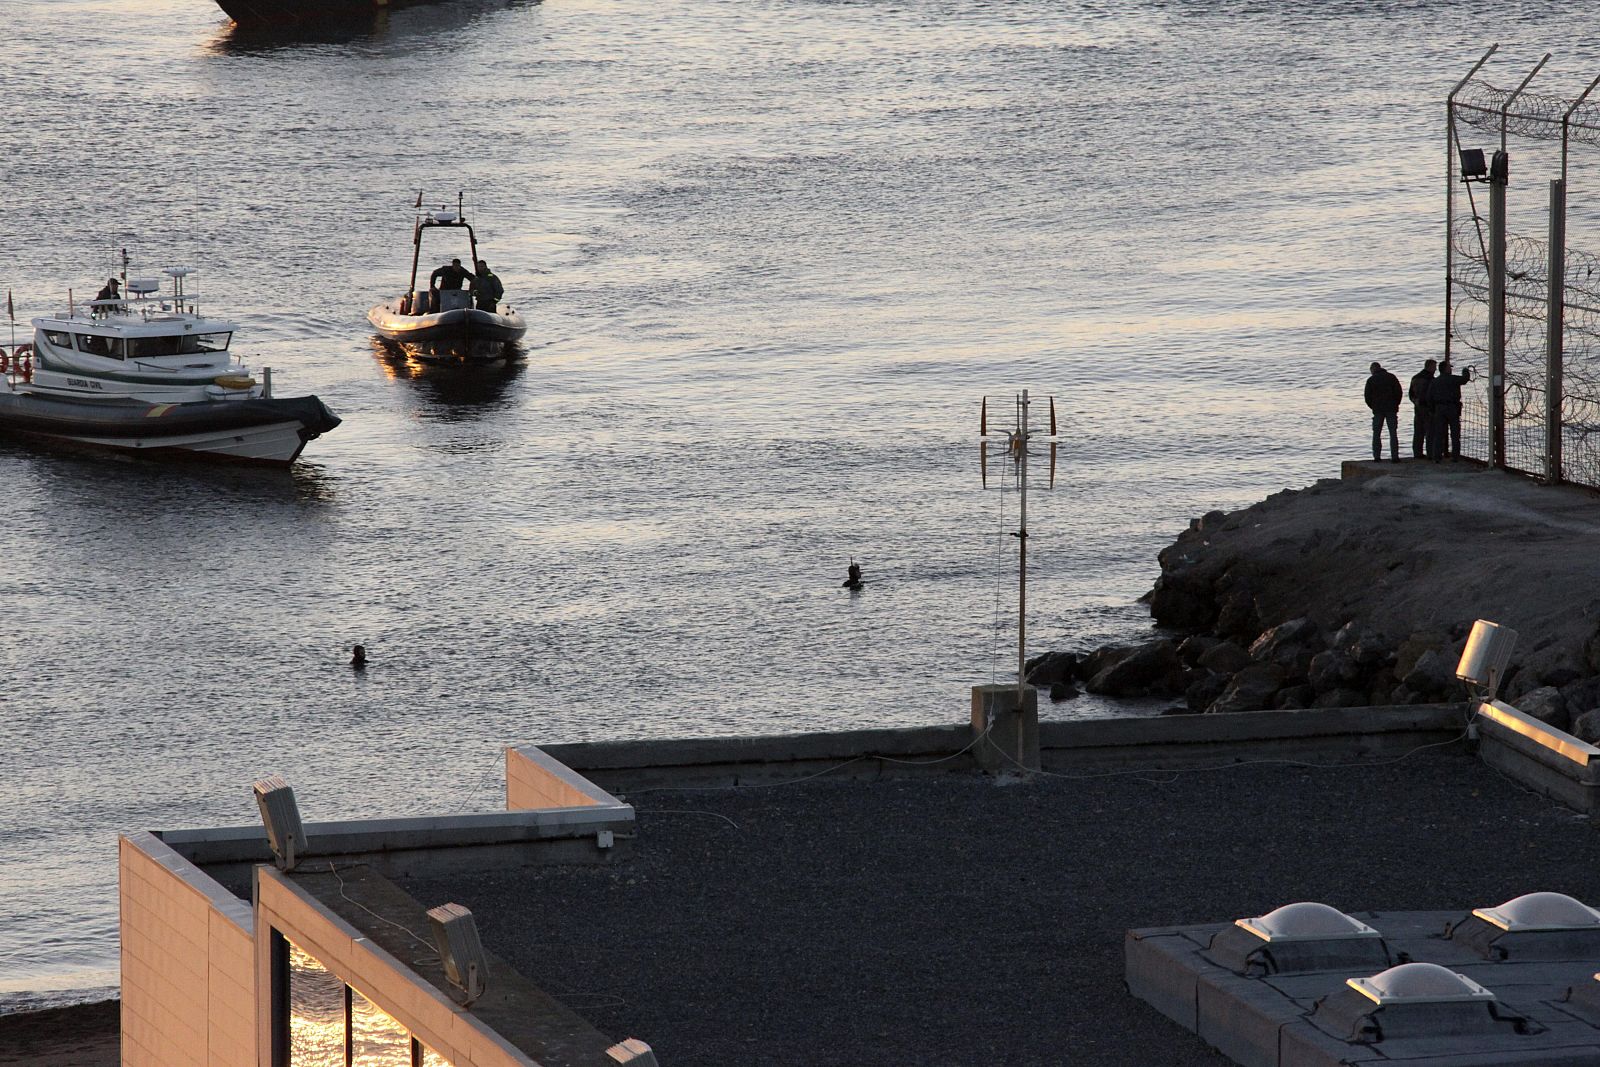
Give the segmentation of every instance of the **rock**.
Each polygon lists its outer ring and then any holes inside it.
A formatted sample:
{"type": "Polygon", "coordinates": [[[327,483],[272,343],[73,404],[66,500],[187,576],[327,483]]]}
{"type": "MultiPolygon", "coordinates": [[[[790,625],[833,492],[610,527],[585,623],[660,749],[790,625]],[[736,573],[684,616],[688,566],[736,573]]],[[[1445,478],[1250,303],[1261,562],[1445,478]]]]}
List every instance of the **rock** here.
{"type": "Polygon", "coordinates": [[[1075,652],[1060,651],[1047,653],[1026,662],[1026,678],[1029,683],[1042,688],[1052,688],[1061,683],[1069,683],[1075,678],[1081,657],[1075,652]]]}
{"type": "Polygon", "coordinates": [[[1259,616],[1254,596],[1247,588],[1235,588],[1223,601],[1216,617],[1215,631],[1223,636],[1240,639],[1247,643],[1253,640],[1260,632],[1259,616]]]}
{"type": "Polygon", "coordinates": [[[1167,716],[1187,714],[1197,714],[1196,710],[1186,705],[1173,705],[1163,709],[1160,713],[1161,716],[1167,716]]]}
{"type": "Polygon", "coordinates": [[[1256,663],[1245,668],[1233,676],[1222,693],[1207,710],[1214,713],[1239,712],[1265,709],[1270,707],[1272,698],[1281,687],[1284,675],[1283,668],[1275,664],[1256,663]]]}
{"type": "Polygon", "coordinates": [[[1584,677],[1583,673],[1570,667],[1558,666],[1547,670],[1538,677],[1539,685],[1560,688],[1584,677]]]}
{"type": "Polygon", "coordinates": [[[1552,686],[1545,686],[1533,690],[1519,699],[1515,706],[1520,711],[1558,730],[1565,730],[1572,724],[1565,701],[1559,689],[1552,686]]]}
{"type": "Polygon", "coordinates": [[[1307,684],[1285,687],[1276,694],[1273,703],[1274,708],[1289,710],[1310,708],[1315,695],[1313,687],[1307,684]]]}
{"type": "Polygon", "coordinates": [[[1152,617],[1158,625],[1184,631],[1198,631],[1210,628],[1218,614],[1213,589],[1207,579],[1191,570],[1163,570],[1150,594],[1149,604],[1152,617]]]}
{"type": "Polygon", "coordinates": [[[1203,515],[1198,521],[1198,529],[1203,532],[1215,532],[1227,520],[1227,514],[1220,510],[1212,510],[1203,515]]]}
{"type": "Polygon", "coordinates": [[[1591,710],[1574,718],[1569,732],[1581,740],[1591,744],[1600,744],[1600,710],[1591,710]]]}
{"type": "Polygon", "coordinates": [[[1411,672],[1417,661],[1426,651],[1446,648],[1450,642],[1444,634],[1433,631],[1420,631],[1412,634],[1397,647],[1395,655],[1395,674],[1402,679],[1411,672]]]}
{"type": "Polygon", "coordinates": [[[1249,647],[1249,654],[1252,659],[1265,662],[1283,662],[1278,655],[1279,650],[1292,646],[1296,649],[1309,643],[1317,636],[1317,625],[1309,619],[1301,617],[1277,625],[1261,634],[1249,647]]]}
{"type": "Polygon", "coordinates": [[[1312,706],[1318,708],[1361,707],[1368,704],[1366,693],[1360,690],[1346,687],[1340,687],[1322,693],[1316,697],[1312,706]]]}
{"type": "Polygon", "coordinates": [[[1359,668],[1346,653],[1331,649],[1315,655],[1308,664],[1307,680],[1320,694],[1339,688],[1353,685],[1360,676],[1359,668]]]}
{"type": "Polygon", "coordinates": [[[1328,647],[1334,650],[1349,652],[1357,645],[1365,632],[1365,628],[1359,621],[1350,621],[1333,634],[1329,641],[1328,647]]]}
{"type": "Polygon", "coordinates": [[[1443,652],[1437,649],[1430,649],[1419,656],[1413,667],[1402,678],[1403,685],[1414,691],[1435,698],[1444,698],[1455,693],[1459,686],[1454,676],[1454,662],[1443,652]]]}
{"type": "Polygon", "coordinates": [[[1586,640],[1583,646],[1583,653],[1584,663],[1591,672],[1600,673],[1600,628],[1597,628],[1586,640]]]}
{"type": "Polygon", "coordinates": [[[1585,713],[1600,708],[1600,675],[1578,681],[1562,687],[1560,691],[1570,718],[1574,722],[1585,713]]]}
{"type": "Polygon", "coordinates": [[[1088,692],[1119,697],[1133,697],[1157,695],[1174,695],[1177,690],[1175,681],[1183,669],[1173,641],[1162,639],[1134,648],[1130,654],[1110,661],[1085,684],[1088,692]]]}
{"type": "Polygon", "coordinates": [[[1193,667],[1199,664],[1200,659],[1207,651],[1221,643],[1220,639],[1205,634],[1195,634],[1186,638],[1179,644],[1178,649],[1179,658],[1185,665],[1193,667]]]}
{"type": "Polygon", "coordinates": [[[1387,699],[1387,703],[1393,705],[1414,705],[1428,702],[1426,697],[1413,691],[1402,684],[1392,689],[1387,699]]]}
{"type": "Polygon", "coordinates": [[[1220,641],[1199,658],[1198,665],[1208,670],[1223,674],[1231,675],[1250,665],[1252,661],[1249,654],[1239,645],[1230,641],[1220,641]]]}
{"type": "Polygon", "coordinates": [[[1309,671],[1314,655],[1311,649],[1297,646],[1290,646],[1279,650],[1276,662],[1285,669],[1285,687],[1306,684],[1309,680],[1309,671]]]}
{"type": "Polygon", "coordinates": [[[1368,672],[1379,670],[1394,663],[1396,656],[1388,640],[1380,633],[1366,629],[1349,651],[1349,655],[1363,671],[1368,672]]]}
{"type": "Polygon", "coordinates": [[[1204,711],[1221,696],[1228,684],[1229,677],[1224,674],[1206,671],[1187,687],[1184,694],[1186,705],[1192,710],[1198,712],[1204,711]]]}
{"type": "Polygon", "coordinates": [[[1130,644],[1101,646],[1080,657],[1077,667],[1077,676],[1086,679],[1091,679],[1113,663],[1127,657],[1136,651],[1141,646],[1130,644]]]}

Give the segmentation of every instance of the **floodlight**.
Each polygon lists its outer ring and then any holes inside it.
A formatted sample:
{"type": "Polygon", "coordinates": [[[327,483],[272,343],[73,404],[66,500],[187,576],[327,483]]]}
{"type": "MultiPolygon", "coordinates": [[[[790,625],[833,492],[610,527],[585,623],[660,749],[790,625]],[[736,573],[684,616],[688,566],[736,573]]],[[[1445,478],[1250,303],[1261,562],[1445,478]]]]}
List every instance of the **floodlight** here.
{"type": "Polygon", "coordinates": [[[486,989],[488,974],[487,957],[482,947],[471,910],[455,903],[449,903],[430,909],[427,913],[432,928],[433,938],[448,979],[463,994],[462,1005],[468,1006],[480,997],[486,989]]]}
{"type": "Polygon", "coordinates": [[[1483,688],[1486,692],[1485,700],[1493,700],[1503,679],[1517,640],[1517,632],[1507,627],[1481,619],[1475,622],[1456,669],[1457,678],[1469,684],[1483,688]]]}
{"type": "Polygon", "coordinates": [[[658,1062],[650,1046],[639,1039],[630,1038],[607,1049],[607,1055],[618,1063],[635,1065],[633,1067],[658,1067],[658,1062]]]}
{"type": "Polygon", "coordinates": [[[1504,151],[1497,151],[1492,158],[1490,166],[1490,181],[1502,185],[1507,184],[1509,179],[1509,154],[1504,151]]]}
{"type": "Polygon", "coordinates": [[[1467,149],[1463,148],[1459,152],[1462,181],[1482,180],[1487,177],[1489,170],[1483,149],[1467,149]]]}
{"type": "Polygon", "coordinates": [[[285,871],[293,870],[299,857],[307,850],[307,843],[293,790],[282,776],[274,774],[254,782],[253,790],[277,867],[285,871]]]}

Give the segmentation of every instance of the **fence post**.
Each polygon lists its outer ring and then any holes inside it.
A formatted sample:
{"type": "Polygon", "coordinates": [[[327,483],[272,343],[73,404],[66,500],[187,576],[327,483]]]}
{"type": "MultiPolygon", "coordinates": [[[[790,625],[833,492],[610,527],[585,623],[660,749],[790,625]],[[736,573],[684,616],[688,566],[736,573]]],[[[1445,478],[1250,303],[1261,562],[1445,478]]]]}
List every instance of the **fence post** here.
{"type": "Polygon", "coordinates": [[[1552,485],[1563,481],[1563,430],[1564,274],[1565,252],[1566,191],[1564,178],[1550,181],[1547,283],[1547,314],[1545,396],[1545,480],[1552,485]]]}
{"type": "Polygon", "coordinates": [[[1502,150],[1496,153],[1490,175],[1489,320],[1489,347],[1490,379],[1488,392],[1491,445],[1490,450],[1490,466],[1503,468],[1506,464],[1505,414],[1506,216],[1506,194],[1508,179],[1508,154],[1502,150]]]}

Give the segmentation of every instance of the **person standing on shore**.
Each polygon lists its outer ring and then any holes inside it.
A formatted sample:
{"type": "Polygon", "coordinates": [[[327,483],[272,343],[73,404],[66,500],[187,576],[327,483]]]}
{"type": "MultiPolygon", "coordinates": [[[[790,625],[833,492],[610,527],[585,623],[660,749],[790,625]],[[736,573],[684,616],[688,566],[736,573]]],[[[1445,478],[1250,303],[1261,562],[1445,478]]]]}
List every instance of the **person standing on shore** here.
{"type": "Polygon", "coordinates": [[[1414,458],[1421,459],[1430,455],[1429,440],[1433,424],[1432,410],[1427,399],[1428,390],[1435,376],[1437,362],[1432,359],[1427,359],[1422,370],[1410,379],[1407,396],[1413,407],[1413,428],[1412,449],[1414,458]]]}
{"type": "Polygon", "coordinates": [[[1372,449],[1375,462],[1382,459],[1382,427],[1387,424],[1392,462],[1399,463],[1397,433],[1398,410],[1403,394],[1399,380],[1375,361],[1370,366],[1370,375],[1365,385],[1364,394],[1365,403],[1373,413],[1372,428],[1372,449]]]}
{"type": "Polygon", "coordinates": [[[1428,401],[1433,410],[1434,432],[1429,444],[1429,458],[1436,462],[1441,462],[1448,445],[1449,457],[1457,461],[1460,457],[1460,418],[1462,409],[1461,386],[1471,380],[1471,370],[1467,367],[1459,376],[1453,373],[1451,364],[1448,360],[1440,365],[1438,375],[1430,385],[1427,396],[1428,401]]]}

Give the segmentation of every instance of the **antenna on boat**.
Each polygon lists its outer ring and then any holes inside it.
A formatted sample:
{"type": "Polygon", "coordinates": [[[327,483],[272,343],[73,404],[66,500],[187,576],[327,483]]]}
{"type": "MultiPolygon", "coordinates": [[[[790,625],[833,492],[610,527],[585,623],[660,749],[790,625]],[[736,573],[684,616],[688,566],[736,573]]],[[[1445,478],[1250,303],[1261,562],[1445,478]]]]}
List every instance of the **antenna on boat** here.
{"type": "MultiPolygon", "coordinates": [[[[987,474],[989,438],[1004,436],[1006,453],[1016,472],[1016,483],[1019,489],[1019,518],[1017,530],[1011,533],[1019,542],[1018,571],[1017,678],[1017,709],[1023,708],[1026,670],[1026,607],[1027,507],[1029,443],[1033,441],[1049,442],[1049,477],[1043,488],[1054,488],[1058,442],[1054,397],[1047,397],[1049,412],[1049,434],[1036,434],[1030,426],[1030,406],[1035,402],[1025,388],[1014,399],[1014,417],[1011,427],[991,429],[987,409],[988,396],[983,397],[980,415],[980,463],[982,482],[987,489],[987,474]]],[[[1002,478],[1000,489],[1004,489],[1005,482],[1002,478]]]]}

